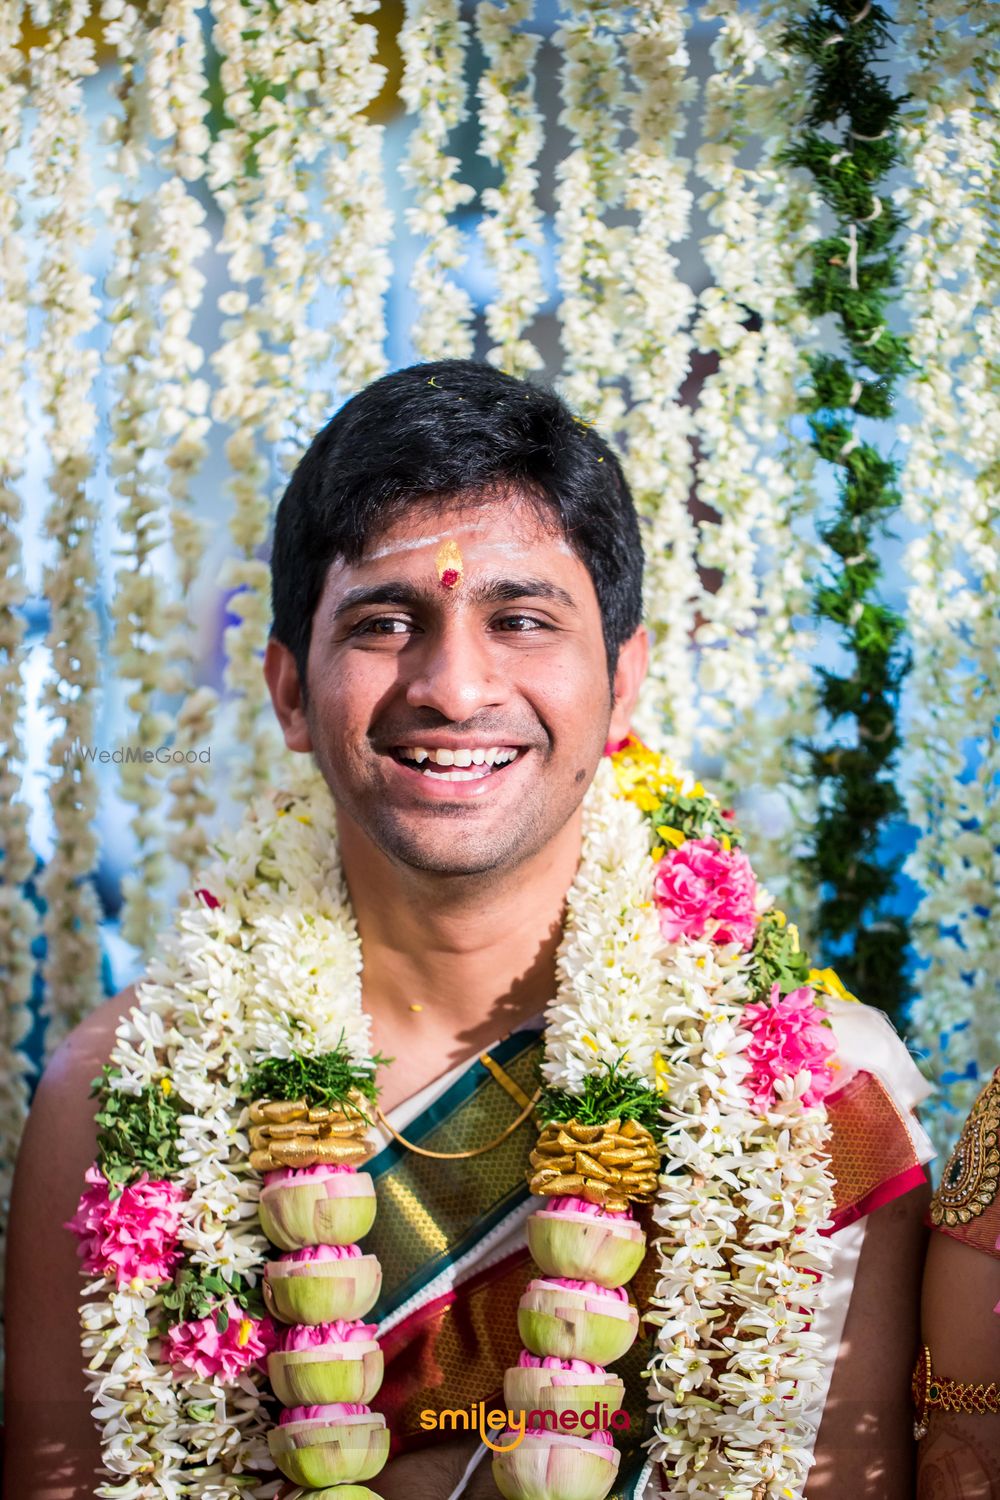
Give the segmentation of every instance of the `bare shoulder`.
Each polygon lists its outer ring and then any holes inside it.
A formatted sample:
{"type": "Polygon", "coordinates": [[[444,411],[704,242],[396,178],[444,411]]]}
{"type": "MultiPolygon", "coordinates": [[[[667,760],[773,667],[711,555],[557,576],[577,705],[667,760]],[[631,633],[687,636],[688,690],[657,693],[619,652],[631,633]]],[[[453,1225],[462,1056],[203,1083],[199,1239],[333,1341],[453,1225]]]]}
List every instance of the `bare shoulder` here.
{"type": "Polygon", "coordinates": [[[90,1088],[110,1055],[118,1022],[136,1001],[132,985],[98,1007],[64,1040],[50,1061],[36,1091],[17,1160],[11,1203],[7,1251],[5,1302],[7,1353],[5,1377],[5,1495],[13,1500],[82,1500],[93,1493],[98,1450],[82,1369],[77,1311],[82,1283],[74,1238],[65,1227],[75,1211],[86,1171],[96,1153],[95,1103],[90,1088]]]}

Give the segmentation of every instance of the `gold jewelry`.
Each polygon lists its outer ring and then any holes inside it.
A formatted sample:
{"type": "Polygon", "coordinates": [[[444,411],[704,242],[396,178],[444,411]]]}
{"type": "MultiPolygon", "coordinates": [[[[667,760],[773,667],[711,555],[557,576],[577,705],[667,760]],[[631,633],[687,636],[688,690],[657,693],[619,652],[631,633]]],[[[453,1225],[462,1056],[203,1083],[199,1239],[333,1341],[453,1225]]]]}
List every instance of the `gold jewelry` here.
{"type": "Polygon", "coordinates": [[[933,1373],[929,1346],[923,1345],[917,1358],[912,1377],[911,1388],[913,1403],[917,1413],[914,1425],[914,1436],[919,1441],[928,1432],[928,1415],[933,1409],[968,1414],[984,1414],[1000,1412],[1000,1391],[995,1383],[971,1385],[937,1376],[933,1373]]]}

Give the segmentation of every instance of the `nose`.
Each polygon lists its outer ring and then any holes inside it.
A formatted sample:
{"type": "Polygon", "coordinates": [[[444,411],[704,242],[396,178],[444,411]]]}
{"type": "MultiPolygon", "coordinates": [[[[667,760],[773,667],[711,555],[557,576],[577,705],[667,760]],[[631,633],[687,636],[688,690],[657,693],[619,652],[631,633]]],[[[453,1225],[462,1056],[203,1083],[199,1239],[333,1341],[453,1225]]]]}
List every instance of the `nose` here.
{"type": "Polygon", "coordinates": [[[469,720],[481,709],[502,704],[508,693],[498,674],[496,661],[480,625],[451,618],[438,630],[428,634],[410,658],[411,674],[406,686],[406,700],[409,707],[434,709],[445,719],[457,723],[469,720]]]}

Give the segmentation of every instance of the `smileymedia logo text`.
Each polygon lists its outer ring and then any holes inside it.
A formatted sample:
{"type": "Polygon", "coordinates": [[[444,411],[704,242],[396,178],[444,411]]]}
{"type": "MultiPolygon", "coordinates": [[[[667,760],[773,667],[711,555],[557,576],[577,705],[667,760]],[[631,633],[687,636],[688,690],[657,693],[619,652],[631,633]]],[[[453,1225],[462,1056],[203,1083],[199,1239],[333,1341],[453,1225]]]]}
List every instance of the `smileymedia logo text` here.
{"type": "Polygon", "coordinates": [[[78,755],[89,763],[114,764],[156,763],[166,765],[193,764],[211,764],[211,746],[201,750],[184,750],[171,746],[163,746],[152,748],[135,745],[123,745],[113,750],[98,749],[97,747],[84,745],[77,740],[70,751],[70,755],[78,755]]]}

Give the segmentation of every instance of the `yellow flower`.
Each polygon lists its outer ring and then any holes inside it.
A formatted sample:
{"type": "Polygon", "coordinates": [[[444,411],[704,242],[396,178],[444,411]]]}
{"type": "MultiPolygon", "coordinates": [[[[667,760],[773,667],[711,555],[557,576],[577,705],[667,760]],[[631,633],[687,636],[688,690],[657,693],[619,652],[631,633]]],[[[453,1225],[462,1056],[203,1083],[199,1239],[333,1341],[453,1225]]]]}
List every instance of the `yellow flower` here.
{"type": "Polygon", "coordinates": [[[788,926],[788,930],[792,943],[792,952],[797,953],[800,951],[799,932],[796,924],[790,923],[788,926]]]}
{"type": "Polygon", "coordinates": [[[775,920],[780,927],[784,928],[787,920],[786,915],[782,910],[775,909],[772,914],[775,920]]]}
{"type": "Polygon", "coordinates": [[[660,845],[655,845],[651,852],[651,857],[654,862],[659,861],[663,856],[665,852],[664,846],[660,845]]]}
{"type": "Polygon", "coordinates": [[[668,1080],[670,1072],[670,1066],[659,1051],[654,1051],[653,1063],[657,1089],[664,1090],[668,1087],[668,1080]]]}
{"type": "Polygon", "coordinates": [[[172,1091],[173,1086],[170,1079],[165,1077],[160,1080],[160,1087],[164,1096],[168,1096],[172,1091]]]}
{"type": "Polygon", "coordinates": [[[820,969],[811,969],[808,976],[809,982],[826,993],[843,1000],[858,1003],[858,997],[849,992],[832,968],[820,969]]]}
{"type": "Polygon", "coordinates": [[[248,1319],[243,1319],[240,1324],[238,1336],[238,1346],[245,1347],[249,1341],[250,1335],[252,1331],[252,1324],[248,1319]]]}
{"type": "Polygon", "coordinates": [[[678,848],[686,842],[686,836],[681,830],[669,825],[657,825],[656,830],[657,834],[667,842],[669,842],[673,847],[678,848]]]}
{"type": "Polygon", "coordinates": [[[587,1034],[583,1034],[582,1041],[595,1053],[599,1053],[599,1048],[595,1040],[587,1034]]]}

